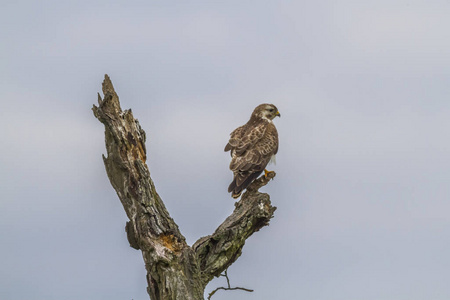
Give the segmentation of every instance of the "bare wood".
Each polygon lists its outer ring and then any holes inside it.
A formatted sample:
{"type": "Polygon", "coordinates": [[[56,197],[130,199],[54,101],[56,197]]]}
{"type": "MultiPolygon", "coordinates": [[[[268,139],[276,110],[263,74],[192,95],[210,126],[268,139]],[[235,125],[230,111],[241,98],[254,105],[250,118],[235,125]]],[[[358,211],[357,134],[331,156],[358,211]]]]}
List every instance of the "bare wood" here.
{"type": "Polygon", "coordinates": [[[269,194],[259,193],[258,189],[268,183],[275,175],[275,171],[268,177],[262,176],[253,182],[248,188],[241,198],[235,205],[235,209],[231,215],[219,226],[213,234],[199,239],[192,246],[201,262],[200,266],[204,280],[210,281],[214,276],[218,277],[223,272],[241,255],[241,252],[247,238],[264,226],[268,225],[276,208],[271,205],[269,194]]]}
{"type": "Polygon", "coordinates": [[[134,117],[131,110],[122,111],[119,100],[109,77],[105,75],[102,88],[105,97],[98,96],[98,105],[93,107],[94,116],[105,125],[105,139],[107,154],[103,159],[108,177],[119,198],[130,221],[126,225],[127,237],[131,247],[142,251],[147,272],[148,292],[152,300],[192,300],[203,299],[204,290],[208,282],[225,270],[239,257],[246,239],[261,228],[269,223],[276,208],[271,206],[269,195],[257,192],[259,188],[267,184],[276,174],[269,173],[268,177],[262,176],[251,185],[236,204],[235,210],[216,230],[212,235],[199,239],[191,248],[186,242],[177,225],[170,216],[156,190],[146,163],[147,156],[145,144],[146,134],[134,117]]]}

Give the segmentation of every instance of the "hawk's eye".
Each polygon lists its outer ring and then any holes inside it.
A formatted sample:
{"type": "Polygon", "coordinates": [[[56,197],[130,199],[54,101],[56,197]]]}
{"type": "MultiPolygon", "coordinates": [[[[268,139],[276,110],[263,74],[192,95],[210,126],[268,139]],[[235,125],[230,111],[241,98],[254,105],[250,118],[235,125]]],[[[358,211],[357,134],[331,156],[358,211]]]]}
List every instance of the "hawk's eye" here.
{"type": "Polygon", "coordinates": [[[272,108],[268,109],[270,112],[273,112],[274,110],[275,109],[272,108]]]}

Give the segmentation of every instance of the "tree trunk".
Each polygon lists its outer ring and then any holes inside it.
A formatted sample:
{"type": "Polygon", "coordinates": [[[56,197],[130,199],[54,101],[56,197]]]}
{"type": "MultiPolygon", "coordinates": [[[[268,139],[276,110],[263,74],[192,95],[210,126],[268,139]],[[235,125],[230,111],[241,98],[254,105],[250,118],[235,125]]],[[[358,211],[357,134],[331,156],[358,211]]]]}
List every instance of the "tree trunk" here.
{"type": "Polygon", "coordinates": [[[174,221],[170,216],[161,199],[157,193],[146,162],[145,132],[134,117],[131,110],[121,111],[119,99],[108,76],[106,74],[102,87],[104,95],[103,99],[98,94],[98,105],[93,107],[94,116],[105,125],[105,137],[107,156],[103,158],[108,177],[120,200],[129,219],[126,225],[127,237],[131,247],[142,251],[147,272],[148,292],[151,300],[196,300],[203,299],[204,290],[208,282],[228,268],[240,255],[246,239],[268,223],[277,207],[271,206],[269,195],[257,192],[259,188],[267,184],[275,175],[275,172],[268,178],[262,176],[251,185],[235,205],[235,210],[216,230],[212,235],[201,238],[190,247],[174,221]]]}

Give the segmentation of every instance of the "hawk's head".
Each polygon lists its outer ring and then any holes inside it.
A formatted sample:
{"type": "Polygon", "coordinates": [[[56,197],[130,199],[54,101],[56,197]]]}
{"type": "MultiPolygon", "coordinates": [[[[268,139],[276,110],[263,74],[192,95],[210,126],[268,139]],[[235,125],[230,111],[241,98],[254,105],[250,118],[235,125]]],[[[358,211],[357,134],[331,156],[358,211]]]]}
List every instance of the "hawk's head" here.
{"type": "Polygon", "coordinates": [[[269,120],[273,120],[276,116],[280,117],[281,115],[278,110],[276,106],[272,104],[262,104],[258,106],[257,106],[254,111],[253,110],[252,116],[256,116],[255,117],[269,120]]]}

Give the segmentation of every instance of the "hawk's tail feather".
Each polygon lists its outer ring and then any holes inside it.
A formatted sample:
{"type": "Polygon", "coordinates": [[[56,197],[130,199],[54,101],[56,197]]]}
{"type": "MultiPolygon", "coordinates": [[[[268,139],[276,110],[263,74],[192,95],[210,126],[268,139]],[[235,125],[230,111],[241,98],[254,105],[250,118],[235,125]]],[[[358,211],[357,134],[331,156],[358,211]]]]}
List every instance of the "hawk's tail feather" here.
{"type": "Polygon", "coordinates": [[[228,191],[229,193],[233,191],[236,187],[236,177],[234,177],[232,182],[231,183],[228,188],[228,191]]]}
{"type": "Polygon", "coordinates": [[[232,194],[232,198],[236,199],[239,198],[242,192],[243,191],[239,192],[240,193],[236,194],[233,192],[232,194]]]}
{"type": "Polygon", "coordinates": [[[235,175],[228,189],[228,192],[231,192],[233,198],[237,198],[241,195],[242,191],[248,187],[262,172],[263,171],[258,171],[260,172],[255,172],[250,174],[238,187],[237,184],[237,176],[235,175]]]}

